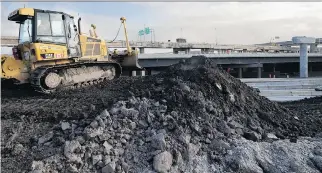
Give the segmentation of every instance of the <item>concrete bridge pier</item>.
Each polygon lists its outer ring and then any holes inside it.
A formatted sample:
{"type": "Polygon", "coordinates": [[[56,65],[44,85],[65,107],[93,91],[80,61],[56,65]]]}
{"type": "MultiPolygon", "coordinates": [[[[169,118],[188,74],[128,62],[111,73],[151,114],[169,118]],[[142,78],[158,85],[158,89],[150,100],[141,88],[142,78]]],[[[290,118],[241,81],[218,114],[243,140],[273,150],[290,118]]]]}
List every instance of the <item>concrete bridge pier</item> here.
{"type": "Polygon", "coordinates": [[[300,44],[300,77],[303,78],[307,78],[308,76],[308,44],[314,44],[315,42],[315,38],[311,37],[307,37],[303,36],[305,37],[293,37],[292,40],[294,44],[300,44]]]}
{"type": "Polygon", "coordinates": [[[141,47],[139,48],[140,54],[144,54],[144,47],[141,47]]]}
{"type": "Polygon", "coordinates": [[[238,68],[238,78],[242,78],[242,76],[243,68],[238,68]]]}
{"type": "Polygon", "coordinates": [[[173,48],[173,52],[174,54],[178,54],[180,50],[181,51],[184,51],[186,53],[184,54],[189,54],[190,52],[190,48],[173,48]]]}
{"type": "Polygon", "coordinates": [[[143,71],[132,71],[130,76],[146,76],[146,74],[145,70],[141,70],[143,71]]]}
{"type": "Polygon", "coordinates": [[[318,51],[318,47],[317,49],[318,44],[311,44],[310,47],[310,53],[317,53],[318,51]]]}
{"type": "Polygon", "coordinates": [[[263,67],[257,67],[257,78],[261,78],[262,68],[263,67]]]}
{"type": "Polygon", "coordinates": [[[136,71],[132,71],[132,72],[131,76],[136,76],[137,72],[136,74],[136,71]]]}
{"type": "Polygon", "coordinates": [[[202,48],[201,50],[201,54],[207,54],[215,52],[214,51],[214,49],[208,48],[202,48]]]}

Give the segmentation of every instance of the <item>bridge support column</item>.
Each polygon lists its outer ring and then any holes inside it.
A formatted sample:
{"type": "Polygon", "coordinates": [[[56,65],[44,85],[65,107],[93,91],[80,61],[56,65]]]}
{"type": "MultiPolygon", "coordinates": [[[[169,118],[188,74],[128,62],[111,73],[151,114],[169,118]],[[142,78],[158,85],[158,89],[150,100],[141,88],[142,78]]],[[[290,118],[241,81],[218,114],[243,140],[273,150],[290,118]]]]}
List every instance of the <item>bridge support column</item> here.
{"type": "Polygon", "coordinates": [[[308,50],[307,46],[309,45],[305,44],[301,44],[300,47],[300,77],[303,78],[307,78],[308,76],[308,50]]]}
{"type": "Polygon", "coordinates": [[[310,44],[310,53],[317,53],[318,52],[317,45],[318,44],[310,44]]]}
{"type": "Polygon", "coordinates": [[[257,67],[257,78],[261,78],[262,67],[257,67]]]}
{"type": "Polygon", "coordinates": [[[144,54],[144,48],[142,47],[139,48],[140,54],[144,54]]]}
{"type": "Polygon", "coordinates": [[[178,54],[179,50],[177,48],[173,48],[173,54],[178,54]]]}
{"type": "Polygon", "coordinates": [[[308,37],[293,37],[292,39],[293,43],[298,44],[300,44],[300,77],[303,78],[307,78],[308,76],[308,44],[314,44],[316,40],[314,39],[316,38],[308,37]]]}
{"type": "MultiPolygon", "coordinates": [[[[146,72],[145,70],[140,70],[142,71],[136,71],[135,75],[134,76],[145,76],[146,72]]],[[[134,73],[133,70],[132,73],[134,73]]],[[[133,76],[133,74],[131,75],[133,76]]]]}
{"type": "Polygon", "coordinates": [[[132,71],[131,77],[132,76],[136,76],[136,71],[132,71]]]}
{"type": "Polygon", "coordinates": [[[276,68],[276,64],[273,64],[273,71],[275,74],[276,68]]]}
{"type": "Polygon", "coordinates": [[[238,78],[242,78],[242,76],[243,68],[238,68],[238,78]]]}
{"type": "Polygon", "coordinates": [[[202,48],[201,50],[201,54],[209,54],[210,49],[206,48],[202,48]]]}
{"type": "Polygon", "coordinates": [[[180,50],[181,51],[184,51],[186,53],[184,54],[189,54],[190,52],[190,48],[173,48],[173,52],[174,54],[178,54],[180,50]]]}

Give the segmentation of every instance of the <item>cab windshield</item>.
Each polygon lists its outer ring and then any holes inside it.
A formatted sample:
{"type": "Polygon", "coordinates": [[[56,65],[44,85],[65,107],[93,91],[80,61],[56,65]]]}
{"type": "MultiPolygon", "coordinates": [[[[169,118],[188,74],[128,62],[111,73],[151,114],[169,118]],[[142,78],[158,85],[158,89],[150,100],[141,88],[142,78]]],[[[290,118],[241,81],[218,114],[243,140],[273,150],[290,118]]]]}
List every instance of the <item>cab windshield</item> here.
{"type": "Polygon", "coordinates": [[[64,27],[64,23],[62,18],[62,14],[54,13],[39,13],[41,12],[37,13],[37,26],[36,33],[37,33],[36,37],[36,41],[48,42],[62,44],[62,43],[66,43],[65,32],[64,27]]]}
{"type": "Polygon", "coordinates": [[[20,23],[19,38],[19,44],[22,43],[27,42],[31,42],[32,40],[32,20],[30,19],[26,19],[25,21],[20,23]]]}

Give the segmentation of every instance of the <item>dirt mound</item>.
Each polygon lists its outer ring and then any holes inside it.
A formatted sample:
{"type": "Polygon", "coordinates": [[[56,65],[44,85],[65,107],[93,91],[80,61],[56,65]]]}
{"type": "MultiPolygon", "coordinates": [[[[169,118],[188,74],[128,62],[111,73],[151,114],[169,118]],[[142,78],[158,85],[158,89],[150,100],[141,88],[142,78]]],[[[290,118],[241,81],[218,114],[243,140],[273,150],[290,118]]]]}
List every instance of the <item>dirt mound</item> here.
{"type": "Polygon", "coordinates": [[[299,127],[304,131],[308,131],[307,135],[314,136],[322,132],[322,96],[318,96],[320,97],[316,97],[308,99],[298,100],[300,101],[287,102],[279,103],[283,106],[294,112],[296,112],[299,119],[302,125],[299,127]]]}
{"type": "MultiPolygon", "coordinates": [[[[42,130],[37,136],[27,133],[27,138],[8,143],[14,135],[5,135],[1,140],[8,144],[2,147],[2,151],[6,150],[6,157],[3,163],[12,162],[9,157],[15,157],[26,158],[18,170],[30,168],[35,172],[119,172],[149,172],[153,170],[159,172],[223,172],[254,171],[236,160],[231,159],[230,156],[241,152],[235,147],[240,144],[249,145],[247,153],[256,150],[254,142],[267,141],[262,147],[269,150],[275,150],[268,143],[279,139],[290,138],[292,142],[296,142],[297,136],[302,135],[314,136],[317,131],[318,126],[312,127],[302,121],[305,117],[300,116],[278,104],[258,95],[256,91],[216,67],[216,65],[206,59],[198,58],[169,67],[165,72],[152,76],[129,78],[122,78],[85,89],[58,93],[56,95],[28,98],[23,102],[19,99],[5,98],[5,102],[2,117],[6,120],[12,117],[31,124],[39,122],[48,130],[42,130]],[[21,103],[21,108],[17,109],[17,103],[21,103]],[[25,117],[21,118],[22,113],[25,117]]],[[[313,141],[301,157],[305,157],[319,145],[321,141],[313,141]]],[[[253,163],[257,171],[272,168],[264,163],[253,163]]],[[[277,162],[282,162],[282,169],[290,163],[282,157],[277,162]]],[[[264,156],[252,154],[254,162],[258,160],[266,161],[258,156],[264,156]]],[[[312,165],[320,163],[318,154],[312,165]]],[[[307,166],[309,171],[318,169],[317,167],[307,166]]],[[[303,145],[299,144],[294,150],[300,150],[303,145]]],[[[4,123],[5,129],[11,127],[4,123]]],[[[303,162],[296,162],[296,165],[303,162]]]]}
{"type": "MultiPolygon", "coordinates": [[[[262,132],[274,132],[281,138],[300,135],[307,136],[311,136],[315,133],[300,122],[297,118],[296,114],[274,102],[269,101],[267,98],[261,96],[253,89],[232,76],[216,67],[214,63],[209,60],[198,57],[197,61],[193,59],[188,62],[183,62],[170,67],[164,72],[157,75],[144,77],[119,79],[111,83],[106,83],[100,84],[98,88],[90,88],[77,91],[75,93],[90,93],[96,96],[103,95],[107,92],[117,93],[114,97],[112,103],[117,101],[126,99],[131,96],[144,97],[158,101],[167,101],[168,112],[175,111],[179,112],[178,117],[192,121],[186,123],[189,125],[194,124],[190,122],[200,123],[201,128],[206,124],[211,124],[209,128],[216,128],[215,124],[222,124],[221,120],[227,122],[233,121],[241,125],[253,130],[257,128],[257,133],[262,134],[262,132]]],[[[69,95],[73,95],[75,91],[63,93],[69,95]]]]}

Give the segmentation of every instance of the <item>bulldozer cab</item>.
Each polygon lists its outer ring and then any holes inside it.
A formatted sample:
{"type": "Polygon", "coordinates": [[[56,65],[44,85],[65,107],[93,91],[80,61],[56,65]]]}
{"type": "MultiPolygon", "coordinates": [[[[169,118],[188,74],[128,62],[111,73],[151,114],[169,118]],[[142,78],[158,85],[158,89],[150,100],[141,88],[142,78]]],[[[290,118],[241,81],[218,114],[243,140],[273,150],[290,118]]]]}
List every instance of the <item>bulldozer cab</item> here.
{"type": "Polygon", "coordinates": [[[19,44],[17,48],[18,55],[18,59],[24,59],[24,52],[29,52],[33,55],[35,55],[34,60],[41,60],[55,58],[63,58],[80,57],[81,55],[79,43],[79,38],[77,35],[77,29],[72,16],[61,12],[52,11],[35,9],[31,8],[21,8],[16,10],[9,14],[8,20],[13,21],[20,24],[19,35],[19,44]],[[30,45],[26,46],[31,48],[31,50],[22,50],[22,45],[26,45],[28,44],[30,45]],[[48,49],[56,50],[60,50],[62,51],[47,52],[48,49]],[[36,43],[41,43],[37,45],[33,45],[36,43]]]}

